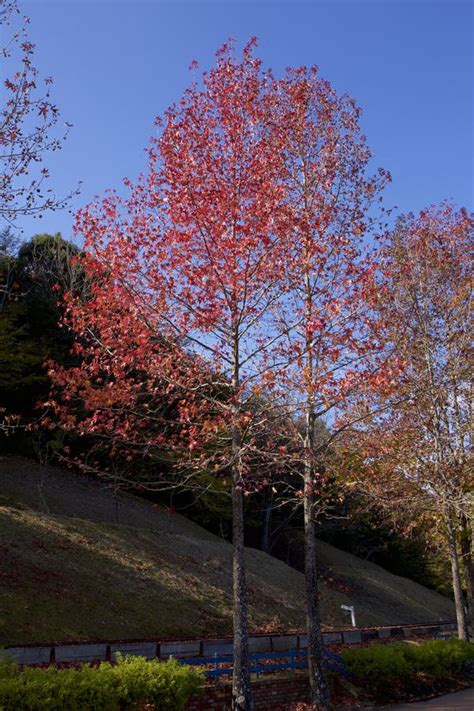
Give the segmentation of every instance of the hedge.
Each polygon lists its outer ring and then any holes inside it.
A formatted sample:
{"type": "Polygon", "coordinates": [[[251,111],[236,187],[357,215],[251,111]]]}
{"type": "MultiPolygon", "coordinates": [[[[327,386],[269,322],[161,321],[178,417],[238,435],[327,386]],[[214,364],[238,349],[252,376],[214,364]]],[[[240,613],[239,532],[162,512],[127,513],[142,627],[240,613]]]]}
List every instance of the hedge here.
{"type": "Polygon", "coordinates": [[[148,661],[140,657],[120,657],[115,665],[105,662],[97,666],[83,665],[79,668],[59,669],[55,667],[19,669],[15,661],[6,659],[0,661],[0,711],[136,711],[146,704],[153,704],[155,711],[181,711],[190,696],[201,688],[203,676],[198,672],[173,660],[162,662],[156,660],[148,661]]]}
{"type": "Polygon", "coordinates": [[[447,677],[456,672],[462,671],[465,664],[469,661],[474,660],[474,644],[454,639],[452,640],[433,640],[422,643],[375,644],[365,648],[356,648],[343,651],[342,656],[349,671],[358,681],[364,682],[373,689],[378,689],[390,682],[407,680],[421,673],[437,678],[447,677]]]}

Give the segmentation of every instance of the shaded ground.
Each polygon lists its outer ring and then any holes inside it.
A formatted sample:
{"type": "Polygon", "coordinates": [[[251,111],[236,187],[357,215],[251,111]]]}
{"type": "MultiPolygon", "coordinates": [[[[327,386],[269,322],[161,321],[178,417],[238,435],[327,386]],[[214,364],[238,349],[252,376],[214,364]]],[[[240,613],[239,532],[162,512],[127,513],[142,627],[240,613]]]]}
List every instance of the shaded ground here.
{"type": "MultiPolygon", "coordinates": [[[[106,639],[160,637],[184,637],[229,633],[231,629],[231,545],[177,514],[170,515],[140,499],[125,495],[117,496],[95,482],[17,458],[0,458],[0,644],[77,639],[106,639]]],[[[454,617],[452,603],[438,594],[324,543],[318,546],[325,573],[321,594],[324,626],[346,626],[349,620],[340,611],[341,603],[355,604],[358,625],[427,622],[454,617]]],[[[287,631],[304,626],[304,580],[301,574],[280,561],[254,549],[247,549],[250,619],[252,629],[287,631]]]]}

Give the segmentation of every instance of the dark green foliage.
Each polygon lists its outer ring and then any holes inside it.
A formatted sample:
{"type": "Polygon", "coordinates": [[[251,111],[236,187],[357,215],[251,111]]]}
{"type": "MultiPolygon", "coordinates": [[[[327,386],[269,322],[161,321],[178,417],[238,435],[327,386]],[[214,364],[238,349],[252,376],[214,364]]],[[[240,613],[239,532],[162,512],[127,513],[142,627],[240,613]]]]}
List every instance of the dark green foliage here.
{"type": "Polygon", "coordinates": [[[4,315],[0,320],[0,387],[1,397],[0,406],[6,408],[7,413],[26,417],[30,416],[39,397],[46,393],[48,388],[48,380],[46,372],[43,367],[44,360],[51,351],[51,343],[47,333],[40,337],[33,336],[29,317],[24,302],[19,301],[9,304],[4,315]]]}
{"type": "Polygon", "coordinates": [[[432,640],[419,645],[411,643],[389,644],[375,644],[368,647],[345,650],[342,654],[344,661],[350,672],[359,682],[363,682],[369,689],[380,690],[384,685],[399,681],[404,681],[414,677],[418,674],[425,674],[437,678],[444,678],[462,670],[465,663],[474,659],[474,644],[454,639],[452,640],[432,640]]]}
{"type": "Polygon", "coordinates": [[[409,677],[411,672],[410,664],[401,652],[398,645],[371,645],[370,647],[345,650],[342,654],[343,659],[349,671],[357,681],[362,681],[367,688],[377,690],[386,683],[396,679],[403,680],[409,677]]]}
{"type": "Polygon", "coordinates": [[[38,403],[47,398],[50,386],[44,362],[49,358],[64,363],[69,357],[71,341],[67,330],[59,327],[62,309],[61,300],[63,292],[71,289],[76,292],[85,288],[85,282],[82,270],[73,260],[80,253],[75,246],[61,238],[60,234],[52,235],[42,234],[34,237],[17,251],[17,245],[9,235],[0,236],[0,408],[5,416],[16,416],[22,427],[11,437],[2,441],[3,446],[18,444],[23,452],[31,450],[33,436],[24,428],[39,418],[38,403]]]}
{"type": "Polygon", "coordinates": [[[17,258],[17,272],[19,284],[30,320],[31,334],[38,337],[44,335],[45,331],[58,340],[64,340],[63,330],[59,328],[59,321],[62,310],[60,304],[61,295],[64,290],[76,289],[83,279],[80,267],[75,267],[72,259],[79,254],[79,250],[71,243],[62,239],[59,233],[54,235],[42,234],[34,236],[30,241],[23,244],[19,250],[17,258]]]}
{"type": "Polygon", "coordinates": [[[474,660],[474,644],[456,639],[450,640],[431,640],[421,645],[407,644],[400,645],[401,651],[415,672],[425,673],[437,677],[442,677],[454,672],[460,672],[467,661],[474,660]]]}
{"type": "Polygon", "coordinates": [[[80,668],[59,669],[55,667],[41,668],[28,668],[20,672],[15,663],[7,660],[0,661],[0,711],[118,711],[133,711],[140,708],[145,704],[153,704],[155,711],[181,711],[190,695],[198,691],[203,680],[200,673],[173,660],[162,662],[156,660],[148,661],[139,657],[125,657],[119,659],[117,664],[102,663],[97,668],[85,664],[80,668]]]}

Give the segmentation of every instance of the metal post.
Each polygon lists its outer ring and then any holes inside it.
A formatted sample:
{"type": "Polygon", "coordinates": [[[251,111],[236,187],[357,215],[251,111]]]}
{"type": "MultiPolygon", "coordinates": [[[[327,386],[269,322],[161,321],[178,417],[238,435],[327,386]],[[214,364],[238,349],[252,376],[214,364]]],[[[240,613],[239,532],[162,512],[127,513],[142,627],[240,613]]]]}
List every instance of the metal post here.
{"type": "Polygon", "coordinates": [[[357,627],[356,626],[355,615],[355,610],[354,606],[351,606],[342,604],[341,607],[344,611],[350,612],[351,616],[351,623],[353,628],[357,627]]]}

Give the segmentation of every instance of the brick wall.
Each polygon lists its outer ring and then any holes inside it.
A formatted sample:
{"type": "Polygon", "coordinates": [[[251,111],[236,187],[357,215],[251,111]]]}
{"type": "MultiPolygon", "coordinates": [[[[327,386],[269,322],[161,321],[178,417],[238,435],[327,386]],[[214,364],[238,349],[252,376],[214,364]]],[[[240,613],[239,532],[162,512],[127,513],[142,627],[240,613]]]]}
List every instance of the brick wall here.
{"type": "MultiPolygon", "coordinates": [[[[291,679],[269,679],[257,681],[252,684],[255,706],[255,711],[270,711],[277,706],[299,702],[307,702],[309,698],[309,689],[307,677],[295,677],[291,679]]],[[[231,685],[227,683],[219,685],[207,685],[201,696],[191,698],[186,707],[186,711],[231,711],[231,685]]]]}

